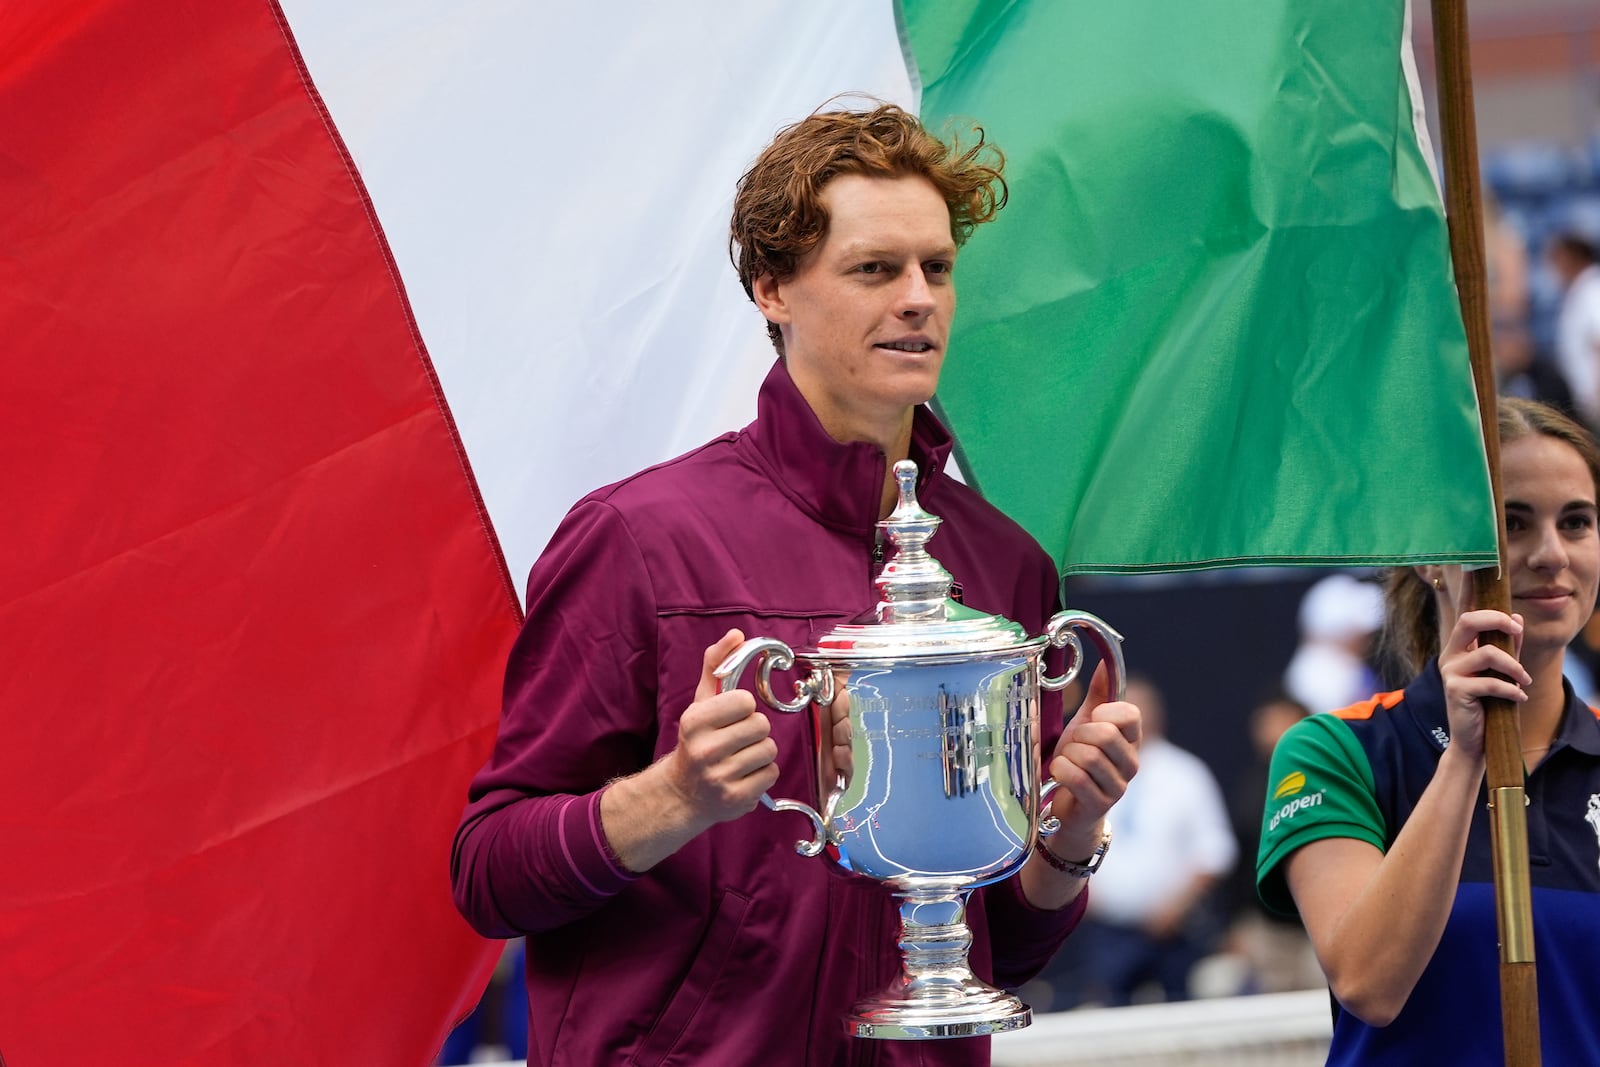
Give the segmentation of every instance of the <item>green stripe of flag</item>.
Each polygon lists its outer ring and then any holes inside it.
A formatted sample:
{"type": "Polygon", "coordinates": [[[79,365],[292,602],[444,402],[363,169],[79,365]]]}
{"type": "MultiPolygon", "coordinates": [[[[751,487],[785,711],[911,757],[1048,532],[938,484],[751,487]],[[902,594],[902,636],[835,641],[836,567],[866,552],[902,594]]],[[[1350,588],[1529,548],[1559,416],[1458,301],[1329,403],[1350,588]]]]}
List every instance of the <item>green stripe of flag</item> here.
{"type": "Polygon", "coordinates": [[[1011,205],[964,249],[957,273],[961,308],[938,398],[976,482],[1055,554],[1067,574],[1181,570],[1247,564],[1493,563],[1496,528],[1441,205],[1413,128],[1411,96],[1401,66],[1404,0],[1384,0],[1355,9],[1329,0],[1149,0],[1139,3],[900,0],[901,34],[922,86],[921,113],[932,128],[977,120],[1007,155],[1011,205]]]}

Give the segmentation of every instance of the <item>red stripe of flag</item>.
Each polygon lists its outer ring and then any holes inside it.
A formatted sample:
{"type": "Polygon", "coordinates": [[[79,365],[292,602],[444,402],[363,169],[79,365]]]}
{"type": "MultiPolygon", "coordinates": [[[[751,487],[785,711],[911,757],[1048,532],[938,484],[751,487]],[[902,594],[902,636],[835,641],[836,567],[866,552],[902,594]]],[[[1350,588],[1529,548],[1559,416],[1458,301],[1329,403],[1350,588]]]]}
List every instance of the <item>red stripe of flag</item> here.
{"type": "Polygon", "coordinates": [[[9,1],[0,20],[0,412],[0,715],[0,1055],[15,1064],[424,1064],[481,987],[499,949],[470,933],[450,902],[447,849],[468,779],[491,744],[501,668],[518,620],[516,598],[384,241],[359,181],[303,70],[276,5],[256,0],[9,1]]]}

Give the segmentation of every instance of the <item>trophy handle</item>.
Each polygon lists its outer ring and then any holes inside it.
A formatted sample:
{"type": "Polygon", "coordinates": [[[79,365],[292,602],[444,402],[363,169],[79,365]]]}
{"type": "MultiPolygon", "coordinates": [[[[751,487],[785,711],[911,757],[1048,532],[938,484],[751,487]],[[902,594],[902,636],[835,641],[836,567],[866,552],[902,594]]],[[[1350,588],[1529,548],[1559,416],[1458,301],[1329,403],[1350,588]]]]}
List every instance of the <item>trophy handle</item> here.
{"type": "MultiPolygon", "coordinates": [[[[1037,827],[1038,837],[1048,837],[1056,833],[1060,828],[1061,824],[1059,819],[1053,815],[1047,815],[1040,820],[1037,827]]],[[[1037,810],[1042,812],[1046,809],[1049,798],[1061,784],[1054,779],[1050,777],[1040,789],[1037,810]]]]}
{"type": "Polygon", "coordinates": [[[1126,670],[1121,648],[1122,636],[1108,624],[1094,615],[1080,611],[1062,611],[1055,615],[1047,625],[1046,634],[1052,647],[1070,649],[1069,661],[1062,674],[1055,677],[1041,676],[1040,683],[1044,689],[1055,691],[1064,688],[1078,675],[1083,662],[1083,648],[1076,631],[1085,630],[1108,666],[1111,700],[1121,700],[1125,697],[1126,670]]]}
{"type": "MultiPolygon", "coordinates": [[[[1051,647],[1070,649],[1068,662],[1061,675],[1053,677],[1046,675],[1041,676],[1040,683],[1044,689],[1055,691],[1065,688],[1078,674],[1083,664],[1083,647],[1076,631],[1085,630],[1108,666],[1111,700],[1121,700],[1125,697],[1126,669],[1121,647],[1122,635],[1095,615],[1079,611],[1061,611],[1052,618],[1045,629],[1051,647]]],[[[1038,835],[1048,837],[1060,829],[1060,821],[1052,815],[1039,820],[1038,835]]],[[[1050,796],[1060,784],[1051,778],[1040,789],[1038,810],[1043,811],[1050,796]]]]}
{"type": "MultiPolygon", "coordinates": [[[[831,671],[816,668],[797,684],[795,699],[787,702],[777,699],[772,691],[771,674],[774,669],[785,670],[794,665],[793,650],[783,642],[772,638],[758,638],[745,641],[714,670],[719,694],[736,688],[739,679],[752,661],[759,659],[755,692],[761,701],[775,710],[796,714],[812,703],[822,706],[831,705],[834,695],[834,679],[831,671]]],[[[814,838],[796,841],[796,853],[810,857],[821,854],[827,839],[824,819],[814,808],[802,801],[772,798],[763,792],[760,802],[773,811],[793,811],[805,815],[813,824],[814,838]]]]}

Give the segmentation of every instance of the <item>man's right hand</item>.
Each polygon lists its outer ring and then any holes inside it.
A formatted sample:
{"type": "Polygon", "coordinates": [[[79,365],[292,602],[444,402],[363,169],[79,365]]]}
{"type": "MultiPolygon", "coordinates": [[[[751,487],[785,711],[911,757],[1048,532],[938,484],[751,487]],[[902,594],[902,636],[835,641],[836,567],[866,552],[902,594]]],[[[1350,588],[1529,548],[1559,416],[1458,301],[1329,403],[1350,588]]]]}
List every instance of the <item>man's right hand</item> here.
{"type": "Polygon", "coordinates": [[[756,709],[754,695],[741,689],[719,694],[714,669],[746,640],[736,628],[706,650],[694,702],[680,715],[677,744],[670,752],[639,773],[613,782],[601,798],[601,822],[609,845],[622,864],[634,873],[648,870],[713,825],[748,814],[778,780],[777,751],[768,718],[756,709]]]}
{"type": "Polygon", "coordinates": [[[777,744],[770,738],[771,722],[757,710],[753,694],[738,688],[719,694],[714,669],[744,642],[744,634],[735,628],[706,650],[695,700],[680,717],[677,746],[660,761],[666,786],[673,790],[703,828],[749,813],[778,779],[777,744]]]}

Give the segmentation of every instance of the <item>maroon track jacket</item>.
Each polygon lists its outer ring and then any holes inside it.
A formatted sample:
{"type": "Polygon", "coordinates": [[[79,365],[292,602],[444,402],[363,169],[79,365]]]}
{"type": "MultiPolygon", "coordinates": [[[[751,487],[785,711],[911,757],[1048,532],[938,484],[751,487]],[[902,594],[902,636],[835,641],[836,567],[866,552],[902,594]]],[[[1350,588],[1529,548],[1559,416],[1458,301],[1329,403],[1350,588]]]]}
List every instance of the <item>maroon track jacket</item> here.
{"type": "MultiPolygon", "coordinates": [[[[826,434],[779,360],[761,388],[757,419],[745,429],[589,495],[571,510],[529,574],[526,624],[509,658],[500,734],[491,758],[475,779],[454,846],[452,872],[457,906],[487,936],[528,935],[529,1063],[559,1065],[682,1065],[987,1064],[988,1038],[889,1043],[846,1037],[841,1019],[855,999],[882,989],[899,969],[897,907],[885,886],[843,876],[825,859],[798,856],[793,843],[812,834],[803,816],[762,809],[715,827],[642,876],[630,876],[611,859],[598,822],[599,796],[609,780],[636,772],[674,748],[679,714],[693,699],[705,649],[732,627],[802,648],[876,604],[874,546],[886,457],[870,444],[840,444],[826,434]]],[[[945,521],[928,548],[956,578],[967,604],[1041,632],[1058,599],[1054,565],[1029,535],[941,469],[952,442],[934,415],[918,408],[912,437],[922,504],[945,521]]],[[[1058,913],[1028,906],[1014,878],[974,892],[968,909],[974,971],[985,980],[1016,986],[1042,967],[1076,923],[1088,894],[1058,913]]],[[[764,710],[772,722],[782,774],[771,795],[818,802],[810,717],[764,710]]],[[[1043,695],[1044,752],[1049,752],[1062,726],[1059,697],[1043,695]]]]}

